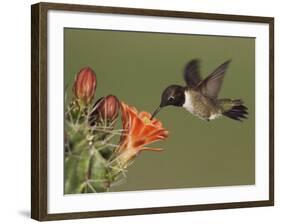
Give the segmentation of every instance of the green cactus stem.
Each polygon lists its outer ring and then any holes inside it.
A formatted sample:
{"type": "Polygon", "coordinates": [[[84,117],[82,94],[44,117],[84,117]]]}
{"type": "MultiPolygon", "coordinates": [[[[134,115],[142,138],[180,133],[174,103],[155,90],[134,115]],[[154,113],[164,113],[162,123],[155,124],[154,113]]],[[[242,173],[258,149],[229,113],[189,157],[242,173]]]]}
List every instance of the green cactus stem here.
{"type": "Polygon", "coordinates": [[[126,176],[125,171],[118,163],[112,162],[116,156],[116,151],[119,139],[123,129],[115,129],[114,126],[116,120],[110,121],[106,120],[102,120],[93,126],[89,125],[87,117],[88,113],[88,109],[81,110],[75,106],[75,102],[71,102],[69,107],[65,115],[65,183],[64,194],[88,193],[103,192],[109,191],[110,187],[121,182],[126,176]]]}

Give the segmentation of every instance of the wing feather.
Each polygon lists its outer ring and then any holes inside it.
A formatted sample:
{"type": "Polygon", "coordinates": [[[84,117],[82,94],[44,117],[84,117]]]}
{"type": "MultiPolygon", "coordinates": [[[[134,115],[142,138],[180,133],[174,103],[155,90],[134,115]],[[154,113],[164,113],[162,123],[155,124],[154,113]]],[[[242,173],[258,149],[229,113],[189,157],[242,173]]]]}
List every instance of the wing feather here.
{"type": "Polygon", "coordinates": [[[201,79],[199,69],[199,60],[197,59],[193,59],[187,64],[184,70],[184,79],[186,83],[189,88],[195,88],[201,81],[201,79]]]}
{"type": "Polygon", "coordinates": [[[226,71],[230,62],[230,60],[229,60],[222,64],[216,69],[205,79],[198,84],[197,88],[199,88],[204,95],[209,97],[210,98],[216,99],[221,89],[221,88],[225,74],[226,71]]]}

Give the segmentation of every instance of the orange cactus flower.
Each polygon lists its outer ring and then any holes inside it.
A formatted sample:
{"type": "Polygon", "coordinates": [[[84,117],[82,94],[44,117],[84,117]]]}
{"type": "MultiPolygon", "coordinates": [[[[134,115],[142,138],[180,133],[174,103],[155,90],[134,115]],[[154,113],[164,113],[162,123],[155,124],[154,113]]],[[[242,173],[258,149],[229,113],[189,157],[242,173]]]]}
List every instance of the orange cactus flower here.
{"type": "Polygon", "coordinates": [[[168,131],[163,128],[162,124],[159,120],[155,119],[150,120],[151,114],[147,112],[143,112],[137,113],[139,112],[135,108],[128,105],[123,102],[121,102],[122,119],[122,123],[124,131],[121,137],[120,143],[117,151],[119,154],[118,158],[121,166],[126,167],[131,160],[138,155],[140,151],[144,150],[161,151],[161,148],[152,148],[146,146],[153,142],[166,139],[168,136],[168,131]]]}

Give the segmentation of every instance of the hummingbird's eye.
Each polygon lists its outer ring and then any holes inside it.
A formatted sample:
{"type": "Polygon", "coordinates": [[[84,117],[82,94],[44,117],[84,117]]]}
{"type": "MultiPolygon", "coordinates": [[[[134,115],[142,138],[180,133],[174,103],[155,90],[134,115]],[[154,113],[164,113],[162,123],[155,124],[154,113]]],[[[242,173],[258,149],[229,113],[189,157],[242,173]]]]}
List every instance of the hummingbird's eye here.
{"type": "Polygon", "coordinates": [[[169,103],[170,102],[172,102],[176,99],[172,96],[168,98],[169,103]]]}

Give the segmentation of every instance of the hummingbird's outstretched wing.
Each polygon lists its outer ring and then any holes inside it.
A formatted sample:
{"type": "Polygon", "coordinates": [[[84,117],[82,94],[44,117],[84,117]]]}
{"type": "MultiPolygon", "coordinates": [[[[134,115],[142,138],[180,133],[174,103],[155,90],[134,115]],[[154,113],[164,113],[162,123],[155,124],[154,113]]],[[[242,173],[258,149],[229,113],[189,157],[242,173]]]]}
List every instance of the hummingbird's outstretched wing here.
{"type": "Polygon", "coordinates": [[[201,90],[201,91],[204,95],[214,99],[216,99],[220,91],[222,85],[225,72],[230,62],[230,59],[222,64],[216,69],[206,78],[196,87],[201,90]]]}
{"type": "Polygon", "coordinates": [[[195,88],[201,81],[201,79],[199,69],[199,60],[195,59],[194,59],[187,63],[187,64],[184,70],[184,79],[186,83],[189,88],[195,88]]]}

